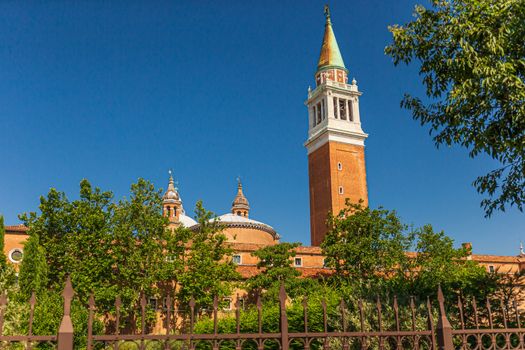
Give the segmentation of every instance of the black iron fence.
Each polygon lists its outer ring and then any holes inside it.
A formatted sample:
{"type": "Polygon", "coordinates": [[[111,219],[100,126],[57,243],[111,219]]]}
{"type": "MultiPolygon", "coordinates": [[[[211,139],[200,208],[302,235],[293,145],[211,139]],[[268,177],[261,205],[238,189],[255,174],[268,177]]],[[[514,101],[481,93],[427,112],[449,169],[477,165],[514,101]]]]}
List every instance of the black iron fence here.
{"type": "MultiPolygon", "coordinates": [[[[214,298],[213,304],[208,320],[212,326],[206,333],[195,329],[198,314],[194,300],[190,301],[185,325],[180,327],[173,326],[175,319],[179,316],[174,308],[172,299],[168,296],[161,311],[163,322],[163,330],[157,333],[149,332],[146,323],[147,301],[144,295],[140,299],[140,327],[138,332],[122,332],[120,325],[120,299],[115,302],[116,311],[113,321],[115,325],[112,334],[94,334],[93,327],[96,320],[96,304],[92,295],[89,300],[86,341],[82,348],[93,349],[136,350],[157,349],[186,349],[190,350],[249,349],[263,350],[276,349],[286,350],[290,349],[399,350],[411,349],[418,350],[499,350],[525,349],[525,328],[521,328],[520,311],[516,302],[506,305],[500,299],[496,312],[488,299],[481,311],[474,298],[467,305],[460,298],[454,305],[450,304],[448,312],[453,323],[452,327],[446,312],[443,294],[440,288],[434,306],[428,298],[423,305],[416,305],[412,297],[401,313],[397,298],[393,298],[388,310],[384,310],[384,304],[378,299],[374,307],[374,323],[367,322],[363,302],[359,301],[350,309],[343,300],[337,307],[338,316],[335,320],[328,311],[326,301],[321,301],[322,325],[313,327],[310,319],[308,299],[303,298],[301,327],[289,327],[289,302],[285,289],[281,287],[279,295],[279,314],[273,332],[263,330],[263,306],[259,297],[255,303],[256,317],[256,330],[245,331],[242,324],[242,307],[238,299],[229,318],[235,325],[226,333],[218,326],[225,316],[221,310],[218,299],[214,298]]],[[[33,335],[33,320],[37,299],[33,296],[29,302],[28,332],[23,335],[4,335],[5,312],[8,302],[6,295],[0,296],[0,349],[33,349],[43,345],[60,350],[71,350],[75,348],[73,323],[71,319],[71,304],[74,294],[69,278],[62,294],[64,303],[62,320],[57,335],[33,335]]]]}

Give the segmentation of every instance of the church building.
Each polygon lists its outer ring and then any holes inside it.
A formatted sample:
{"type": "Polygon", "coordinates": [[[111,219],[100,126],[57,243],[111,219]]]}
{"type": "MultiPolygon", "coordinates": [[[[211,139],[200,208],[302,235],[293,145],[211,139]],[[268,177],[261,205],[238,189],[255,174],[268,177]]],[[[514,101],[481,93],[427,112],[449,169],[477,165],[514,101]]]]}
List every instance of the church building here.
{"type": "MultiPolygon", "coordinates": [[[[306,102],[307,112],[304,119],[308,126],[307,140],[304,144],[308,158],[309,191],[310,199],[310,230],[311,246],[296,247],[296,256],[290,263],[300,271],[304,277],[315,277],[329,272],[324,265],[324,259],[320,246],[327,232],[326,220],[329,212],[337,213],[344,208],[347,199],[354,203],[362,202],[364,206],[368,205],[368,192],[366,176],[365,151],[365,141],[369,135],[363,131],[362,122],[366,125],[366,115],[361,118],[359,104],[361,93],[354,78],[349,82],[349,71],[345,64],[337,42],[328,8],[326,8],[324,33],[320,54],[315,73],[315,89],[308,88],[306,102]]],[[[233,262],[238,265],[238,271],[246,278],[258,273],[256,258],[251,253],[265,246],[279,244],[280,236],[272,226],[253,219],[250,213],[251,205],[239,180],[236,189],[232,189],[232,203],[230,212],[219,216],[218,220],[224,225],[224,234],[235,251],[233,262]]],[[[170,227],[184,226],[190,228],[199,226],[194,219],[186,215],[181,197],[170,171],[167,189],[163,196],[163,215],[168,218],[170,227]]],[[[489,272],[511,273],[522,271],[525,267],[525,255],[522,250],[518,256],[472,255],[468,258],[483,264],[489,272]]],[[[27,227],[20,226],[6,226],[5,243],[5,253],[11,263],[19,264],[23,258],[23,245],[27,238],[27,227]]]]}

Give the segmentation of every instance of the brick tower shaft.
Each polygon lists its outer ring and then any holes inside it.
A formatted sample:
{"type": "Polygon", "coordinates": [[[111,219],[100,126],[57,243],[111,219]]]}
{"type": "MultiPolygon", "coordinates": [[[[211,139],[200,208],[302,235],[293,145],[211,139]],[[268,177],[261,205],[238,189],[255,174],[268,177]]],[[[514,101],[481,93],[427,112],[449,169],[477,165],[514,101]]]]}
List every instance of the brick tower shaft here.
{"type": "Polygon", "coordinates": [[[333,30],[329,10],[325,8],[326,19],[325,30],[319,61],[315,77],[316,87],[313,91],[309,88],[307,101],[304,103],[308,106],[309,124],[308,139],[305,144],[308,152],[310,204],[311,242],[313,246],[320,246],[327,232],[327,227],[326,223],[329,211],[336,214],[345,207],[346,198],[355,204],[362,200],[364,205],[368,205],[368,200],[364,146],[364,141],[368,135],[362,131],[359,107],[359,97],[361,96],[355,79],[348,85],[348,71],[345,66],[333,30]]]}

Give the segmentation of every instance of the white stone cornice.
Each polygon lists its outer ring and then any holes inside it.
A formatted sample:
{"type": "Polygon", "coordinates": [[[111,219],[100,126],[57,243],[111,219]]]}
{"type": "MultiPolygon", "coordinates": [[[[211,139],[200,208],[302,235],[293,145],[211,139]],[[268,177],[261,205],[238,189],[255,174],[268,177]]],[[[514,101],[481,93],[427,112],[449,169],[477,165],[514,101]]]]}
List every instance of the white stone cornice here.
{"type": "Polygon", "coordinates": [[[364,141],[369,135],[363,132],[358,132],[346,131],[338,129],[333,129],[328,127],[322,129],[317,133],[311,136],[304,144],[307,149],[307,153],[309,154],[313,152],[325,144],[329,142],[335,142],[355,145],[364,147],[364,141]]]}

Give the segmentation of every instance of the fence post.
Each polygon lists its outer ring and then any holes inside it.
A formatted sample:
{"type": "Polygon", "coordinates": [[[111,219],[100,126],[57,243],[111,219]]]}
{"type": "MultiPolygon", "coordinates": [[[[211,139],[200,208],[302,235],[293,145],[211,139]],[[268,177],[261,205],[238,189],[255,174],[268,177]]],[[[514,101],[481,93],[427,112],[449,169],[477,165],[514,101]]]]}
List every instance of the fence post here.
{"type": "Polygon", "coordinates": [[[281,350],[289,350],[288,327],[288,323],[286,311],[286,301],[287,297],[283,282],[282,284],[281,282],[279,295],[280,309],[280,320],[281,342],[281,350]]]}
{"type": "Polygon", "coordinates": [[[453,342],[452,337],[452,329],[451,325],[446,316],[444,304],[444,298],[441,287],[440,285],[438,288],[439,316],[438,323],[436,329],[437,337],[437,341],[439,350],[454,350],[453,342]]]}
{"type": "Polygon", "coordinates": [[[73,290],[70,277],[68,275],[62,295],[64,300],[64,312],[63,316],[58,333],[57,340],[57,350],[73,350],[73,327],[70,314],[71,310],[71,302],[74,295],[74,290],[73,290]]]}

